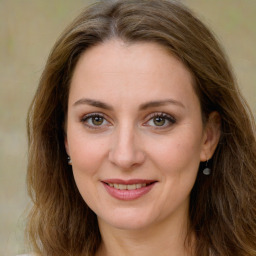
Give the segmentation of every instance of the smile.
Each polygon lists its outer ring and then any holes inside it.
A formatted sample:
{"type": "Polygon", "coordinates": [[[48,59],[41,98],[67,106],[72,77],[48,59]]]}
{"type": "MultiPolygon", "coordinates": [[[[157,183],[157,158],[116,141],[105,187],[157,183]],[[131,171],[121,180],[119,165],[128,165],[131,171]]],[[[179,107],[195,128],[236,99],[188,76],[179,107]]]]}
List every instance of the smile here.
{"type": "Polygon", "coordinates": [[[138,189],[144,187],[146,187],[147,184],[146,183],[138,184],[131,184],[129,185],[112,183],[108,183],[108,184],[110,187],[114,187],[115,189],[124,190],[133,190],[138,189]]]}
{"type": "Polygon", "coordinates": [[[101,182],[104,186],[109,195],[115,198],[115,199],[124,200],[134,200],[139,198],[143,196],[149,192],[154,186],[157,182],[158,181],[146,180],[130,180],[128,181],[118,180],[114,179],[116,180],[106,180],[101,182]]]}

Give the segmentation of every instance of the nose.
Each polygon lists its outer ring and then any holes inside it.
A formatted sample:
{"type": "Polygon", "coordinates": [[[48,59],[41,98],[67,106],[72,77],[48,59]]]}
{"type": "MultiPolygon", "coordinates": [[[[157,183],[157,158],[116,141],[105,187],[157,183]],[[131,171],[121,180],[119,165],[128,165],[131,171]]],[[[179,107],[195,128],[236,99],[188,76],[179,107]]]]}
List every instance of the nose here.
{"type": "Polygon", "coordinates": [[[142,145],[140,144],[133,128],[124,127],[119,129],[113,135],[112,144],[109,153],[109,161],[120,168],[126,170],[133,168],[142,164],[145,160],[145,154],[143,150],[142,149],[142,145]]]}

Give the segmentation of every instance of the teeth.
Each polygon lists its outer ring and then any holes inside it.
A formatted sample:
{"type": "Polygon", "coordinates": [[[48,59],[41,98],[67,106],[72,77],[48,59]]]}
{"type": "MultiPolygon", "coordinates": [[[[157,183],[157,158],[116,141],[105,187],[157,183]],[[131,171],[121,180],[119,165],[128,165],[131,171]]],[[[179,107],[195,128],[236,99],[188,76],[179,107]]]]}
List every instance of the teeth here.
{"type": "Polygon", "coordinates": [[[134,184],[130,185],[127,185],[127,189],[130,190],[132,190],[136,189],[136,185],[134,184]]]}
{"type": "Polygon", "coordinates": [[[115,184],[109,183],[107,184],[111,187],[113,187],[120,190],[133,190],[138,189],[144,187],[146,187],[146,183],[138,184],[131,184],[127,185],[123,184],[115,184]]]}
{"type": "Polygon", "coordinates": [[[127,186],[123,184],[120,184],[118,185],[120,190],[124,190],[127,189],[127,186]]]}
{"type": "Polygon", "coordinates": [[[136,187],[137,189],[142,187],[142,184],[136,184],[136,187]]]}

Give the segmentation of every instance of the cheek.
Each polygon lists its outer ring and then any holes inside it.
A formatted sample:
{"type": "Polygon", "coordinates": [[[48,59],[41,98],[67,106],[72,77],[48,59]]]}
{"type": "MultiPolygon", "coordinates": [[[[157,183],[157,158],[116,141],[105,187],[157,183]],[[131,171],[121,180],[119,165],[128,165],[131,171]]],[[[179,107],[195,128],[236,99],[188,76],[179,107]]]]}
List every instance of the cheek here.
{"type": "Polygon", "coordinates": [[[104,145],[97,140],[86,137],[80,136],[69,137],[70,156],[72,157],[72,166],[75,182],[80,193],[86,203],[89,207],[94,208],[95,204],[98,200],[99,196],[97,188],[99,178],[99,171],[101,166],[104,159],[105,152],[104,145]]]}
{"type": "Polygon", "coordinates": [[[185,132],[179,134],[171,135],[167,138],[167,137],[155,145],[154,149],[154,153],[151,154],[156,164],[160,165],[162,170],[169,175],[188,175],[192,174],[194,176],[197,172],[200,160],[201,144],[201,137],[189,132],[185,133],[185,132]]]}
{"type": "Polygon", "coordinates": [[[162,191],[162,197],[158,197],[163,199],[162,204],[165,204],[167,208],[167,212],[169,212],[180,206],[185,204],[185,202],[188,202],[190,193],[194,185],[197,176],[200,159],[200,140],[183,134],[182,136],[178,136],[174,138],[170,138],[158,144],[158,147],[155,147],[154,162],[154,164],[161,173],[162,180],[164,185],[164,189],[162,191]]]}
{"type": "Polygon", "coordinates": [[[104,143],[98,139],[94,138],[91,138],[87,136],[82,136],[76,135],[78,136],[71,136],[69,139],[69,143],[70,155],[72,159],[72,161],[73,169],[74,173],[79,173],[85,175],[90,175],[95,174],[97,170],[107,152],[106,148],[105,143],[104,143]]]}

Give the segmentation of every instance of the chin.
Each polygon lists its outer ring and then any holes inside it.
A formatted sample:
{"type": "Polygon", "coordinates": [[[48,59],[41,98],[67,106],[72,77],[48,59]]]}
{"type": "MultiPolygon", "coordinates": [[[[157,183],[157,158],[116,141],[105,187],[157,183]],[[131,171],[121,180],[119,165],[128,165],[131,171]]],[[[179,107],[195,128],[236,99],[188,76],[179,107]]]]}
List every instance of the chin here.
{"type": "Polygon", "coordinates": [[[150,226],[150,224],[145,222],[146,221],[136,221],[120,220],[116,221],[110,220],[112,221],[107,223],[107,224],[114,228],[124,230],[139,230],[144,229],[150,226]]]}
{"type": "Polygon", "coordinates": [[[111,213],[109,214],[111,215],[98,217],[99,224],[100,226],[102,222],[103,223],[114,228],[126,230],[135,230],[144,229],[150,226],[155,222],[153,217],[152,214],[150,220],[145,213],[139,213],[136,209],[136,213],[130,211],[126,209],[122,209],[122,211],[115,211],[115,213],[111,213]]]}

